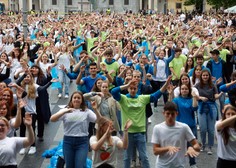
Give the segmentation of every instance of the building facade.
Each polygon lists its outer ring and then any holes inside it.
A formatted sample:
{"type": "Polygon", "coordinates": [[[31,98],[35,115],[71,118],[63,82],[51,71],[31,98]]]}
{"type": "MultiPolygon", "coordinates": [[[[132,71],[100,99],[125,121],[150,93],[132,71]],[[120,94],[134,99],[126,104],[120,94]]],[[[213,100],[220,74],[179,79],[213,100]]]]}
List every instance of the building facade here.
{"type": "MultiPolygon", "coordinates": [[[[70,11],[84,11],[88,12],[93,11],[103,11],[109,8],[113,11],[122,13],[128,10],[132,10],[133,12],[137,12],[140,10],[153,10],[161,13],[165,13],[169,12],[175,13],[179,11],[190,11],[194,10],[194,6],[184,6],[184,2],[187,0],[25,0],[27,4],[27,10],[33,10],[37,11],[41,10],[45,11],[50,9],[55,10],[61,13],[66,13],[70,11]]],[[[22,10],[22,5],[23,0],[4,0],[3,3],[5,3],[6,9],[17,11],[22,10]]],[[[205,4],[206,0],[204,0],[204,10],[208,10],[212,7],[207,4],[205,4]]]]}

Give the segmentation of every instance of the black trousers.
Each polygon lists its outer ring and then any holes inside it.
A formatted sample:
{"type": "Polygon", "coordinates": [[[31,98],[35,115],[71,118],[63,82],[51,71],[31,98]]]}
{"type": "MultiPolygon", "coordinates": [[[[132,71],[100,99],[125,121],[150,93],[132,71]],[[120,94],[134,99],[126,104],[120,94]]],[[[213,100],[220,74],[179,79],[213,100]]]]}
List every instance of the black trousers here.
{"type": "Polygon", "coordinates": [[[44,120],[41,108],[40,106],[36,106],[37,110],[36,108],[37,115],[37,119],[36,117],[37,121],[37,125],[38,135],[36,136],[41,137],[43,137],[44,133],[44,120]]]}
{"type": "Polygon", "coordinates": [[[236,159],[235,161],[220,159],[222,158],[218,158],[217,163],[217,168],[235,168],[236,166],[236,159]]]}
{"type": "MultiPolygon", "coordinates": [[[[25,116],[25,111],[23,107],[22,112],[22,121],[20,127],[20,137],[25,137],[26,133],[26,126],[24,124],[23,119],[25,116]]],[[[37,115],[35,114],[30,115],[32,116],[32,127],[35,135],[35,129],[36,125],[35,127],[36,123],[37,115]]],[[[31,146],[35,146],[35,143],[31,145],[31,146]]]]}
{"type": "MultiPolygon", "coordinates": [[[[165,83],[165,81],[153,81],[154,85],[153,86],[153,92],[156,92],[157,90],[161,90],[160,89],[165,83]]],[[[163,100],[165,104],[168,100],[168,96],[167,92],[164,92],[163,95],[163,100]]],[[[154,107],[157,107],[157,101],[154,102],[154,107]]]]}

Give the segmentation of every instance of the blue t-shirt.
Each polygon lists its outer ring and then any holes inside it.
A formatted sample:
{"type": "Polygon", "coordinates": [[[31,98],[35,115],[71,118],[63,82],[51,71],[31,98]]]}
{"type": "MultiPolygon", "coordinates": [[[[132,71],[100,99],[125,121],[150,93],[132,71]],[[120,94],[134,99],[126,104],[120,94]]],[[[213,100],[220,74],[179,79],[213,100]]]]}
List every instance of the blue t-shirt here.
{"type": "Polygon", "coordinates": [[[192,107],[192,100],[193,102],[192,98],[184,98],[180,96],[175,98],[174,97],[173,102],[177,105],[178,111],[178,116],[176,117],[176,121],[178,121],[186,124],[190,127],[192,127],[196,126],[194,111],[195,111],[199,108],[197,107],[192,107]]]}
{"type": "Polygon", "coordinates": [[[84,82],[84,84],[86,88],[86,92],[91,92],[92,89],[96,80],[99,78],[103,79],[101,80],[106,80],[106,77],[102,75],[97,74],[95,78],[91,78],[91,76],[83,77],[82,79],[84,82]]]}

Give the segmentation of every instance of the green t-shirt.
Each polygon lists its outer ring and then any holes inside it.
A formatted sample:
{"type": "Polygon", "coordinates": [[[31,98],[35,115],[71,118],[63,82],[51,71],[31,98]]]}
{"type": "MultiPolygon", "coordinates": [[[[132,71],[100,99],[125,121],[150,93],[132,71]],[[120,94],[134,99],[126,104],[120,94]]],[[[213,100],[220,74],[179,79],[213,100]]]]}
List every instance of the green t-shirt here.
{"type": "Polygon", "coordinates": [[[220,52],[219,50],[220,54],[220,58],[226,62],[226,55],[231,53],[230,52],[230,51],[226,49],[222,49],[220,52]]]}
{"type": "Polygon", "coordinates": [[[121,94],[121,98],[119,102],[121,108],[122,122],[122,129],[124,128],[125,124],[128,119],[132,120],[133,123],[129,129],[128,132],[131,133],[146,132],[146,106],[149,102],[150,104],[150,95],[140,95],[136,98],[129,98],[126,96],[121,94]]]}
{"type": "Polygon", "coordinates": [[[114,78],[116,75],[118,71],[119,67],[119,63],[117,62],[116,61],[111,64],[108,64],[104,61],[105,64],[108,72],[110,72],[112,70],[116,71],[114,72],[116,73],[112,73],[111,76],[114,78]]]}
{"type": "Polygon", "coordinates": [[[90,55],[91,51],[90,50],[94,45],[94,41],[97,41],[99,39],[96,37],[94,38],[87,38],[87,51],[90,55]]]}
{"type": "Polygon", "coordinates": [[[174,71],[177,76],[177,79],[175,75],[172,76],[172,80],[175,80],[180,79],[181,72],[181,68],[184,67],[186,62],[187,58],[185,55],[181,54],[178,58],[176,57],[169,63],[169,67],[172,68],[173,68],[174,71]]]}

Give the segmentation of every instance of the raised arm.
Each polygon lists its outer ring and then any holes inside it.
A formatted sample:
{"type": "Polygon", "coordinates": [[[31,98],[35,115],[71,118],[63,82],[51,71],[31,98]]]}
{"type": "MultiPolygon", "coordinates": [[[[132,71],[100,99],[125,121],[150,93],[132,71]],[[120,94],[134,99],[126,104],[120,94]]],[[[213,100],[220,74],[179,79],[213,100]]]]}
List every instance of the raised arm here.
{"type": "Polygon", "coordinates": [[[58,121],[60,117],[61,117],[65,114],[67,113],[71,113],[74,109],[75,108],[65,108],[58,111],[58,112],[54,114],[50,117],[50,121],[54,122],[58,121]]]}
{"type": "Polygon", "coordinates": [[[27,136],[23,142],[23,144],[24,148],[25,148],[33,144],[35,140],[35,138],[32,126],[32,118],[30,114],[31,113],[26,112],[25,115],[24,119],[23,117],[24,123],[25,125],[28,133],[27,136]]]}
{"type": "MultiPolygon", "coordinates": [[[[232,116],[228,118],[224,119],[226,120],[220,120],[219,123],[218,121],[216,125],[217,131],[221,131],[222,130],[226,127],[228,127],[235,123],[236,121],[236,115],[235,115],[233,116],[232,116]]],[[[226,105],[224,108],[224,112],[225,110],[228,106],[232,106],[230,105],[226,105]]]]}

